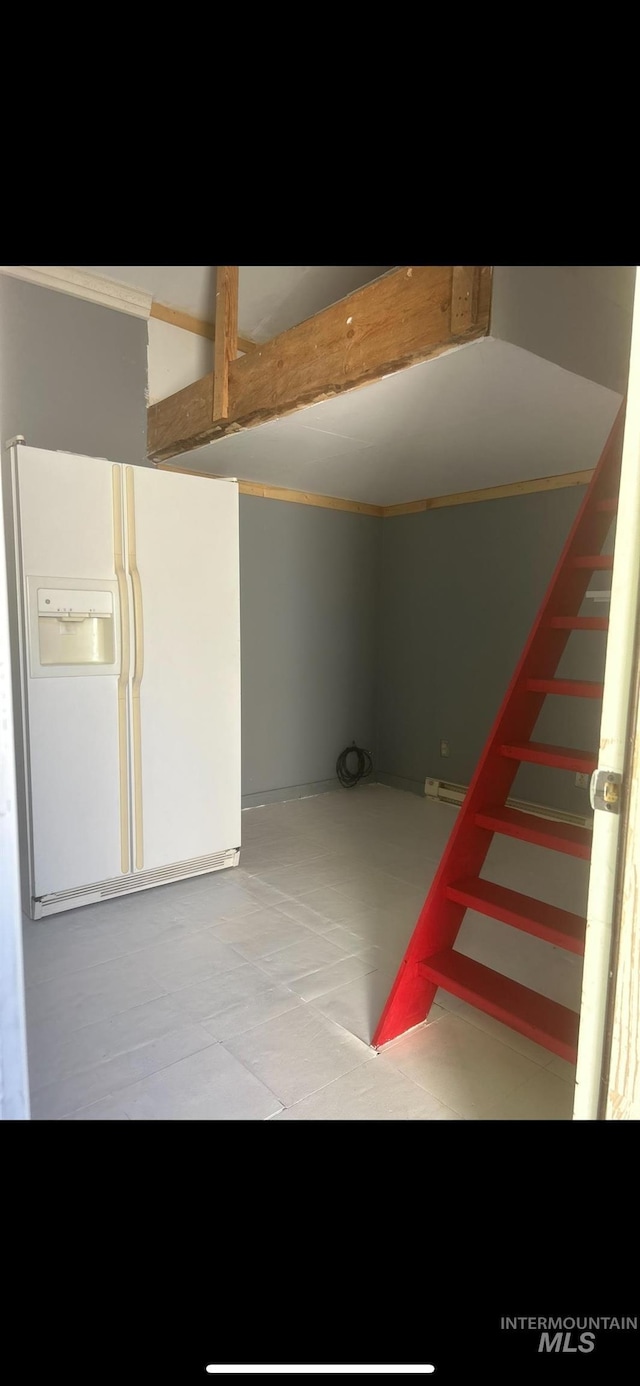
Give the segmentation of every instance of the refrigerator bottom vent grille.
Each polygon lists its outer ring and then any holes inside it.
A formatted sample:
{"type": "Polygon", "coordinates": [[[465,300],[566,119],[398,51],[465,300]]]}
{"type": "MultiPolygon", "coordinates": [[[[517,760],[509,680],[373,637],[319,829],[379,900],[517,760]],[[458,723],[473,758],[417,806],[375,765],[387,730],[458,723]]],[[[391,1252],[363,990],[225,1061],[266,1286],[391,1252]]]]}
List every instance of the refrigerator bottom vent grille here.
{"type": "Polygon", "coordinates": [[[82,899],[90,896],[93,900],[109,898],[157,884],[203,873],[237,864],[239,848],[233,848],[206,856],[167,865],[163,867],[132,873],[39,897],[40,904],[45,908],[49,905],[82,899]]]}

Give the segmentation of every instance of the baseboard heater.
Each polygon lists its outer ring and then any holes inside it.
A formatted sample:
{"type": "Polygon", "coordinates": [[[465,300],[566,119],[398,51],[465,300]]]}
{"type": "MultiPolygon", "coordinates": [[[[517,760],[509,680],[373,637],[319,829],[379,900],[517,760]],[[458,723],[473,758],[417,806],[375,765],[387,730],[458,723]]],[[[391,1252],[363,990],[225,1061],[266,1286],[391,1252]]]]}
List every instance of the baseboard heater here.
{"type": "MultiPolygon", "coordinates": [[[[554,808],[508,797],[506,807],[522,811],[550,820],[562,822],[589,829],[593,829],[593,814],[582,815],[570,813],[554,808]]],[[[430,799],[457,806],[461,805],[467,792],[468,786],[446,782],[428,777],[425,781],[425,796],[430,799]]]]}

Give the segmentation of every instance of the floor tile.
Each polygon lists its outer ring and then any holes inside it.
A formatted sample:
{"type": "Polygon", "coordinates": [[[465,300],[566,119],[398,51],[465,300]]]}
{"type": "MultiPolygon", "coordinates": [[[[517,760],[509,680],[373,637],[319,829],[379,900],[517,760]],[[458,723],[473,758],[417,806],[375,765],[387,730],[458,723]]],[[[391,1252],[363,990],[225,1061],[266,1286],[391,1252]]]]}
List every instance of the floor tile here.
{"type": "Polygon", "coordinates": [[[253,1030],[271,1020],[293,1011],[301,1006],[301,998],[292,991],[280,985],[276,985],[259,992],[244,1001],[238,1001],[212,1017],[202,1022],[203,1028],[217,1040],[224,1041],[253,1030]]]}
{"type": "Polygon", "coordinates": [[[495,1104],[491,1104],[480,1112],[480,1120],[562,1120],[571,1121],[572,1117],[574,1089],[572,1085],[543,1068],[538,1074],[513,1091],[506,1094],[495,1104]]]}
{"type": "Polygon", "coordinates": [[[343,952],[349,955],[360,952],[367,947],[371,946],[364,933],[358,933],[348,928],[341,926],[336,926],[324,932],[324,937],[343,952]]]}
{"type": "Polygon", "coordinates": [[[75,1112],[63,1118],[63,1120],[115,1120],[126,1121],[130,1119],[119,1105],[117,1097],[105,1099],[75,1112]]]}
{"type": "Polygon", "coordinates": [[[250,961],[272,954],[277,951],[305,941],[309,935],[309,930],[275,910],[264,909],[254,914],[230,921],[223,921],[212,931],[218,939],[229,945],[242,957],[250,961]]]}
{"type": "Polygon", "coordinates": [[[293,1008],[300,1004],[300,998],[286,987],[275,985],[271,977],[252,964],[246,964],[222,976],[209,978],[199,984],[174,992],[173,999],[186,1018],[201,1021],[209,1034],[218,1039],[241,1033],[293,1008]]]}
{"type": "Polygon", "coordinates": [[[295,922],[302,924],[316,932],[325,932],[335,928],[335,923],[307,905],[302,905],[297,898],[284,899],[278,905],[278,911],[295,922]]]}
{"type": "Polygon", "coordinates": [[[155,944],[131,955],[132,960],[145,969],[149,977],[160,983],[167,992],[172,992],[182,987],[202,980],[208,976],[224,973],[242,965],[242,958],[212,930],[208,928],[176,940],[155,944]]]}
{"type": "Polygon", "coordinates": [[[307,937],[291,945],[260,957],[260,968],[276,981],[286,984],[294,979],[341,961],[344,957],[344,952],[324,936],[306,931],[307,937]]]}
{"type": "MultiPolygon", "coordinates": [[[[289,980],[288,987],[305,1001],[313,1001],[339,988],[343,988],[346,983],[375,971],[377,961],[376,950],[365,950],[362,954],[342,957],[339,961],[302,976],[289,980]]],[[[332,1017],[340,1022],[339,1017],[332,1017]]],[[[351,1030],[351,1026],[344,1027],[351,1030]]]]}
{"type": "Polygon", "coordinates": [[[238,886],[230,886],[223,890],[207,892],[203,891],[193,895],[179,906],[181,915],[210,927],[220,918],[239,917],[254,910],[259,907],[254,897],[246,890],[238,886]]]}
{"type": "Polygon", "coordinates": [[[74,1072],[91,1067],[145,1044],[160,1038],[185,1025],[185,1013],[170,996],[164,995],[141,1006],[135,1006],[100,1021],[70,1030],[62,1028],[55,1029],[48,1023],[30,1027],[28,1039],[28,1055],[31,1089],[70,1077],[74,1072]]]}
{"type": "Polygon", "coordinates": [[[112,1095],[149,1075],[165,1069],[195,1052],[206,1049],[215,1042],[209,1031],[195,1025],[175,1029],[170,1033],[80,1071],[67,1078],[31,1092],[31,1114],[34,1119],[57,1119],[107,1096],[112,1095]]]}
{"type": "MultiPolygon", "coordinates": [[[[158,1105],[177,1120],[184,1100],[194,1112],[212,1080],[217,1120],[227,1080],[198,1055],[246,1046],[252,1062],[239,1068],[272,1088],[260,1065],[273,1075],[281,1101],[300,1103],[298,1113],[280,1114],[280,1102],[268,1097],[266,1119],[306,1119],[342,1119],[386,1119],[402,1119],[400,1091],[406,1096],[406,1119],[451,1119],[447,1112],[475,1119],[565,1119],[566,1093],[574,1091],[575,1069],[497,1022],[441,991],[425,1025],[375,1055],[370,1043],[441,853],[457,817],[457,809],[379,785],[363,786],[243,811],[241,863],[234,870],[204,874],[23,925],[31,1086],[39,1119],[129,1120],[121,1099],[158,1105]],[[184,1094],[172,1088],[172,1071],[185,1075],[184,1094]]],[[[457,943],[460,950],[574,1008],[579,1005],[581,960],[469,910],[457,943]]],[[[496,835],[483,872],[487,878],[582,914],[589,865],[496,835]]]]}
{"type": "Polygon", "coordinates": [[[327,885],[303,892],[298,897],[300,902],[322,915],[336,925],[349,917],[353,911],[353,904],[343,895],[327,885]]]}
{"type": "Polygon", "coordinates": [[[244,887],[248,893],[257,901],[259,906],[264,909],[269,908],[276,908],[281,901],[288,899],[288,896],[283,892],[254,877],[248,877],[244,883],[244,887]]]}
{"type": "Polygon", "coordinates": [[[63,1016],[65,1028],[77,1028],[154,999],[166,992],[166,988],[149,976],[148,970],[133,954],[39,983],[26,991],[26,1004],[28,1025],[63,1016]]]}
{"type": "Polygon", "coordinates": [[[388,1046],[382,1051],[391,1063],[445,1104],[469,1119],[479,1119],[483,1112],[512,1093],[528,1079],[540,1072],[539,1066],[456,1015],[449,1012],[435,1023],[411,1032],[388,1046]]]}
{"type": "Polygon", "coordinates": [[[309,1007],[303,1006],[226,1043],[226,1048],[263,1081],[284,1105],[290,1105],[359,1065],[374,1060],[373,1052],[360,1041],[309,1007]]]}
{"type": "Polygon", "coordinates": [[[379,1057],[375,1062],[360,1066],[278,1114],[274,1120],[460,1120],[458,1115],[379,1057]]]}
{"type": "MultiPolygon", "coordinates": [[[[218,1043],[165,1068],[107,1098],[104,1103],[110,1119],[151,1120],[265,1120],[281,1109],[281,1104],[261,1082],[218,1043]]],[[[84,1119],[105,1119],[99,1102],[85,1108],[84,1119]]]]}
{"type": "Polygon", "coordinates": [[[53,977],[60,976],[111,960],[128,951],[127,944],[122,941],[121,932],[113,928],[106,930],[103,924],[95,922],[81,931],[72,924],[25,920],[23,928],[23,948],[25,983],[27,988],[53,977]]]}
{"type": "Polygon", "coordinates": [[[274,985],[273,980],[256,966],[245,961],[241,966],[223,974],[216,974],[189,986],[179,989],[172,994],[171,1000],[180,1011],[183,1019],[200,1020],[211,1018],[237,1004],[250,1002],[274,985]]]}
{"type": "Polygon", "coordinates": [[[296,897],[314,888],[322,888],[328,878],[332,877],[334,868],[330,860],[325,861],[321,858],[316,861],[294,865],[275,867],[259,873],[259,878],[266,886],[280,891],[286,895],[296,897]]]}

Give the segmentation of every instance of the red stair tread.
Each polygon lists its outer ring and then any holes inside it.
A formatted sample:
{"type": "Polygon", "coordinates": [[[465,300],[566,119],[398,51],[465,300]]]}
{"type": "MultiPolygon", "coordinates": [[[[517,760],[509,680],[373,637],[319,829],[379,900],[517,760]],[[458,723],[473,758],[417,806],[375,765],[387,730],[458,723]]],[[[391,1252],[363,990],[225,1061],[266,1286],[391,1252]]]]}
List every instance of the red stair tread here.
{"type": "Polygon", "coordinates": [[[550,618],[547,623],[549,627],[557,629],[582,630],[585,631],[607,631],[609,626],[609,619],[606,617],[585,617],[563,616],[556,616],[550,618]]]}
{"type": "Polygon", "coordinates": [[[528,691],[567,696],[601,698],[603,694],[603,684],[599,682],[546,678],[527,678],[525,686],[528,691]]]}
{"type": "Polygon", "coordinates": [[[538,937],[576,954],[583,955],[586,926],[586,918],[478,877],[468,877],[451,883],[445,890],[446,897],[471,909],[538,937]]]}
{"type": "Polygon", "coordinates": [[[579,1017],[577,1013],[508,978],[450,948],[423,961],[419,965],[421,974],[451,994],[455,995],[570,1062],[576,1062],[579,1017]]]}
{"type": "Polygon", "coordinates": [[[497,806],[487,808],[475,814],[475,821],[478,826],[509,836],[586,860],[590,859],[591,852],[592,834],[590,830],[562,822],[546,820],[540,817],[517,810],[497,806]]]}
{"type": "Polygon", "coordinates": [[[523,743],[503,744],[500,748],[501,754],[513,759],[586,773],[590,773],[597,767],[598,753],[535,742],[523,743]]]}
{"type": "Polygon", "coordinates": [[[569,560],[568,567],[576,569],[605,570],[610,570],[613,566],[613,554],[601,554],[599,555],[579,555],[569,560]]]}

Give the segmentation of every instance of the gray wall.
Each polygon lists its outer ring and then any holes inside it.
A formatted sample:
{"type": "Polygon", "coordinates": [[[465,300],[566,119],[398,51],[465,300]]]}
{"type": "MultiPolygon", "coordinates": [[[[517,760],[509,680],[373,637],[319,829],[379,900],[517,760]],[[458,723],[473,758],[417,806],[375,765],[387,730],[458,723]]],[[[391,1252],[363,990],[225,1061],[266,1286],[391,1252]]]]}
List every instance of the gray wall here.
{"type": "Polygon", "coordinates": [[[623,394],[626,390],[636,267],[614,266],[597,267],[579,266],[494,266],[490,331],[492,336],[515,344],[570,371],[623,394]]]}
{"type": "Polygon", "coordinates": [[[133,465],[146,461],[147,321],[0,274],[0,370],[3,402],[2,443],[20,432],[31,446],[104,457],[133,465]]]}
{"type": "MultiPolygon", "coordinates": [[[[572,488],[424,512],[383,521],[378,656],[377,770],[421,792],[427,775],[468,785],[586,488],[572,488]],[[450,758],[440,756],[440,740],[450,741],[450,758]]],[[[600,703],[581,699],[547,698],[533,739],[587,749],[598,746],[600,703]]],[[[528,765],[518,772],[512,795],[579,813],[588,812],[588,792],[576,787],[571,773],[528,765]]],[[[568,677],[600,678],[604,667],[604,635],[581,633],[572,635],[559,672],[568,677]]],[[[590,603],[585,612],[600,614],[608,608],[590,603]]]]}
{"type": "Polygon", "coordinates": [[[288,797],[277,791],[335,784],[335,762],[340,751],[353,740],[367,748],[373,747],[375,718],[376,624],[382,520],[346,512],[240,496],[240,526],[242,657],[243,779],[244,802],[263,802],[270,797],[288,797]]]}

